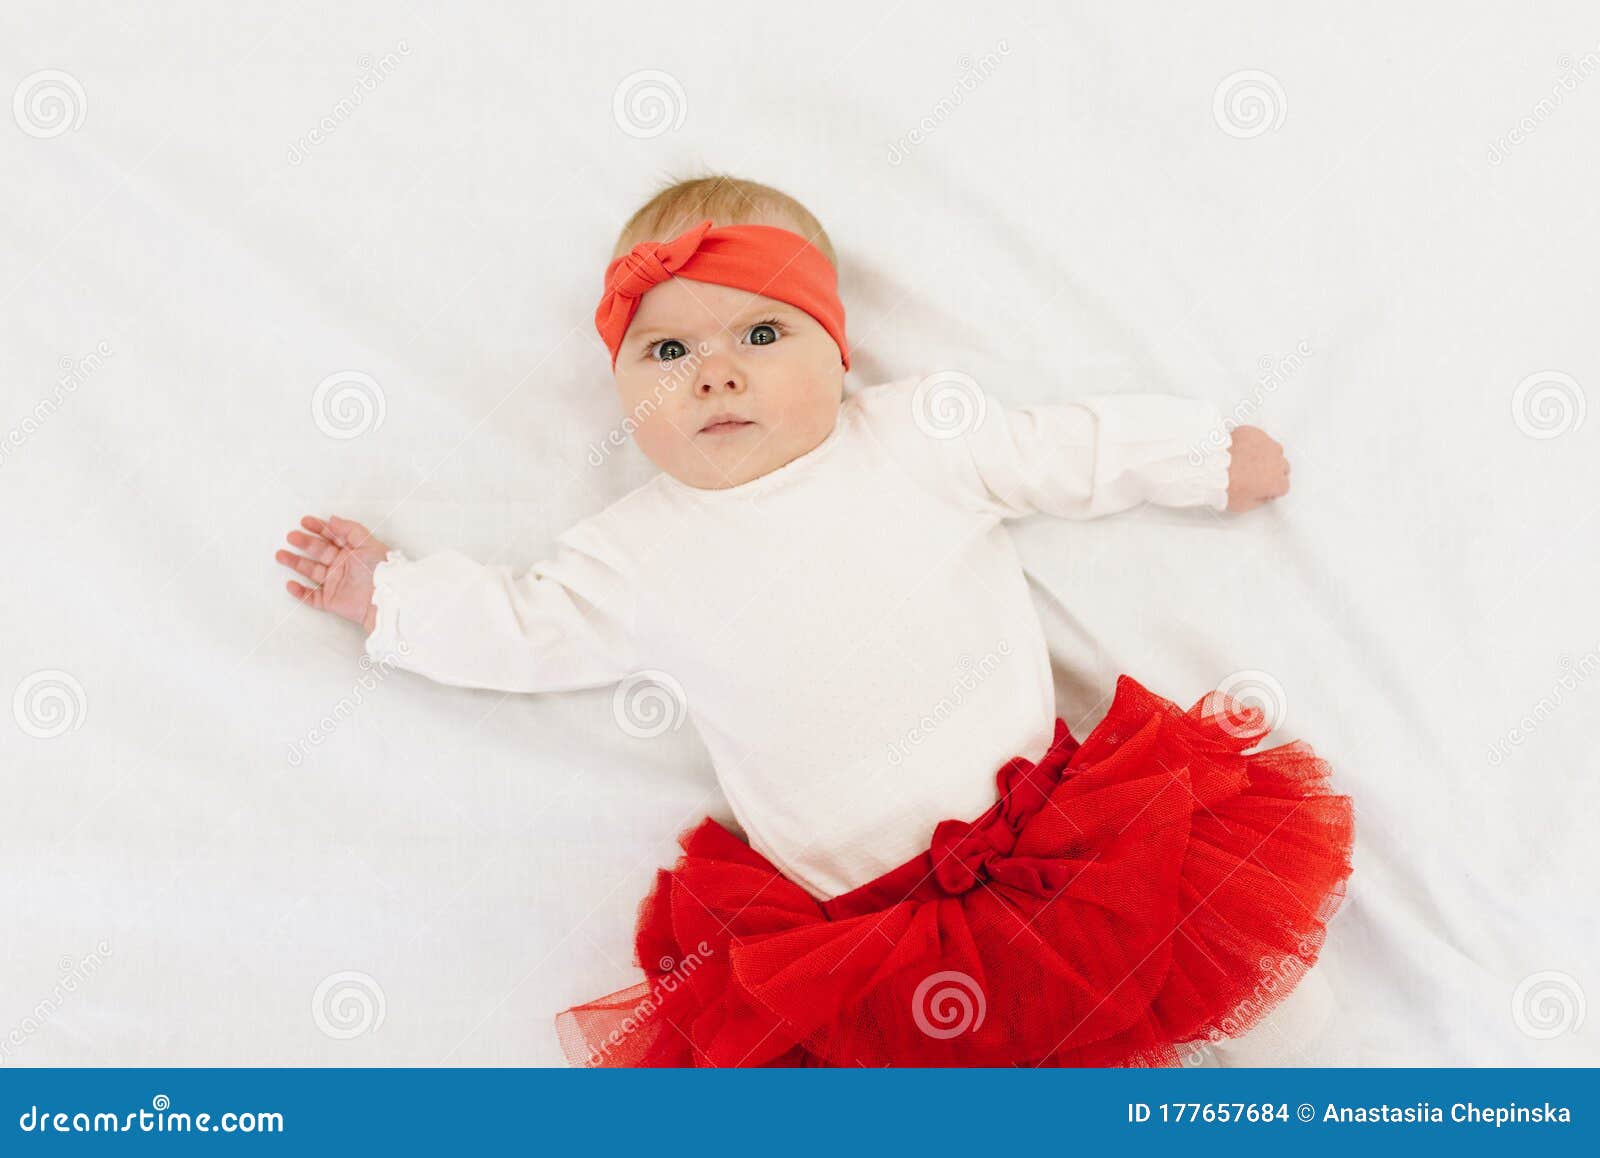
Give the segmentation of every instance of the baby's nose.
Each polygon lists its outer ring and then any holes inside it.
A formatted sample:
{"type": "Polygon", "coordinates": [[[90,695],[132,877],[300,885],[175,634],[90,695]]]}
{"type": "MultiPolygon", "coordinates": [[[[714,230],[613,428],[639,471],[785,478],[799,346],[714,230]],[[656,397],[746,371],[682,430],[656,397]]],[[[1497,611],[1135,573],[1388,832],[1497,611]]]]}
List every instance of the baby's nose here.
{"type": "Polygon", "coordinates": [[[702,394],[710,394],[718,392],[740,392],[743,387],[742,380],[736,375],[729,375],[725,377],[719,375],[703,378],[700,383],[699,390],[702,394]]]}

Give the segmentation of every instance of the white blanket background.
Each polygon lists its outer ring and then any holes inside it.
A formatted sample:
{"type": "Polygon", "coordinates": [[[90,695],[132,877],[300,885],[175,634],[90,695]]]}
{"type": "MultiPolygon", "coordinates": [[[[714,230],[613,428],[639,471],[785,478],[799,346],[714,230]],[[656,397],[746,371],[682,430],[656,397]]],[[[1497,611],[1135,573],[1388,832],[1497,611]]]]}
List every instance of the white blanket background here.
{"type": "Polygon", "coordinates": [[[639,739],[618,729],[610,690],[532,698],[449,688],[361,667],[359,629],[296,605],[272,556],[303,513],[355,517],[415,557],[446,546],[521,568],[542,557],[559,531],[641,483],[653,469],[632,446],[589,460],[621,417],[591,315],[617,228],[663,178],[724,170],[784,187],[817,212],[839,250],[858,386],[922,370],[959,369],[1015,404],[1118,388],[1205,396],[1284,441],[1294,467],[1289,497],[1243,517],[1149,509],[1089,525],[1039,519],[1015,526],[1059,665],[1060,712],[1083,735],[1122,670],[1185,706],[1225,680],[1275,701],[1278,740],[1312,741],[1358,803],[1357,872],[1322,959],[1340,1012],[1307,1064],[1595,1064],[1600,1056],[1600,614],[1595,599],[1600,527],[1600,248],[1600,24],[1591,4],[1347,5],[1323,13],[1271,5],[892,4],[532,6],[458,3],[116,6],[32,1],[7,6],[0,35],[0,274],[0,510],[6,542],[0,757],[6,832],[0,847],[0,1058],[18,1065],[559,1065],[552,1015],[638,979],[629,957],[635,907],[683,826],[726,810],[690,726],[639,739]]]}

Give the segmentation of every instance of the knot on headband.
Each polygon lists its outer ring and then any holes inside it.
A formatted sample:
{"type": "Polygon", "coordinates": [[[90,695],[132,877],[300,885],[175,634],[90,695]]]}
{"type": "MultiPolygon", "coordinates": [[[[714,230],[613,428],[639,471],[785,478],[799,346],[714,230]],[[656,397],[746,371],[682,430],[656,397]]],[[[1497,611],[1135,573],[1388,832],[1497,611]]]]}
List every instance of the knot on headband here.
{"type": "Polygon", "coordinates": [[[844,310],[837,294],[835,270],[826,257],[799,234],[769,225],[739,225],[714,228],[709,218],[667,242],[642,242],[610,263],[605,274],[604,291],[595,315],[596,328],[609,350],[614,368],[620,345],[645,293],[673,276],[739,289],[790,304],[812,316],[836,340],[844,368],[850,367],[844,328],[844,310]]]}
{"type": "Polygon", "coordinates": [[[696,251],[712,223],[707,220],[668,242],[642,242],[618,259],[621,263],[612,290],[622,299],[639,299],[651,288],[673,276],[696,251]]]}

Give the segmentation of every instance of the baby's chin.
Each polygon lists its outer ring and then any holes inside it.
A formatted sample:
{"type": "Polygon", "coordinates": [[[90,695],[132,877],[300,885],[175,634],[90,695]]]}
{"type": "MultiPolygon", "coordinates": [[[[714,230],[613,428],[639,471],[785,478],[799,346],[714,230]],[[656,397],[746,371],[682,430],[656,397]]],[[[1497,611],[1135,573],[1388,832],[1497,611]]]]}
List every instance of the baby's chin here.
{"type": "Polygon", "coordinates": [[[708,452],[708,459],[697,456],[697,463],[674,463],[661,469],[680,482],[697,489],[718,490],[741,485],[761,477],[785,465],[784,460],[766,458],[758,454],[739,455],[725,451],[708,452]]]}
{"type": "Polygon", "coordinates": [[[727,432],[698,435],[697,444],[674,447],[669,454],[658,448],[654,455],[646,451],[646,456],[663,472],[679,482],[696,489],[717,490],[741,485],[778,469],[796,456],[786,455],[780,447],[763,443],[762,431],[758,423],[727,432]]]}

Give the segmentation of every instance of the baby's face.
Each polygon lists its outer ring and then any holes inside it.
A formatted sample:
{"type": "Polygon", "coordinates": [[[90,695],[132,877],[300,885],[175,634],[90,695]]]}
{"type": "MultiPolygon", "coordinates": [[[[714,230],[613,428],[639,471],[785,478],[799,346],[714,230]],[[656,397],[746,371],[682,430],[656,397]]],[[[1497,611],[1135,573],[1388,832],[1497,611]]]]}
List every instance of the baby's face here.
{"type": "Polygon", "coordinates": [[[634,440],[646,456],[664,472],[687,485],[703,489],[729,488],[765,475],[813,449],[833,431],[842,397],[844,372],[838,346],[816,320],[799,308],[747,291],[674,277],[650,289],[644,296],[619,349],[614,373],[625,415],[634,426],[634,440]],[[729,415],[740,422],[715,425],[717,418],[729,415]]]}

